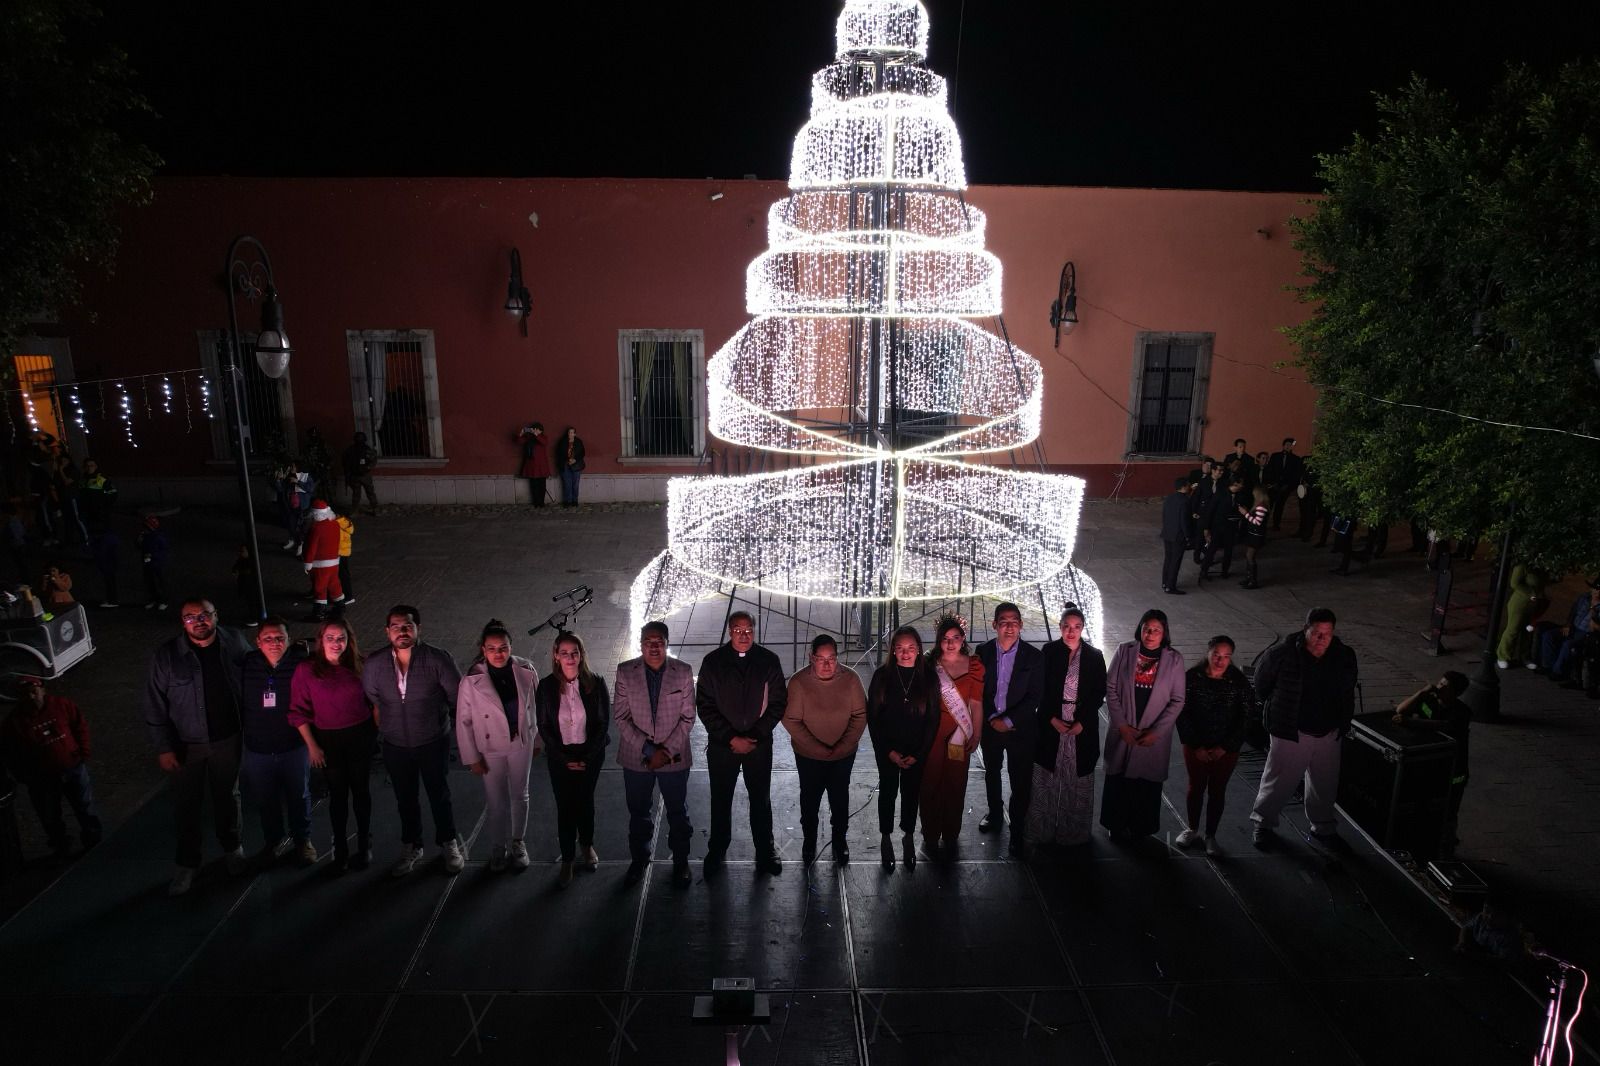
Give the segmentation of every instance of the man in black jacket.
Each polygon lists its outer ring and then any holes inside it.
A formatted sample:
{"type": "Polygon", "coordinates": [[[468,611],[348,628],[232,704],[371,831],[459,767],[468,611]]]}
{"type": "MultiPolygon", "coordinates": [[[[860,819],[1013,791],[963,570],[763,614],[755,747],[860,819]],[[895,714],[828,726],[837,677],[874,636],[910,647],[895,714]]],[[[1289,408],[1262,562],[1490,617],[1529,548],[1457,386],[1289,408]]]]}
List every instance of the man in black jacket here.
{"type": "Polygon", "coordinates": [[[1288,498],[1295,493],[1303,475],[1303,461],[1293,450],[1297,442],[1293,437],[1283,439],[1281,450],[1272,454],[1265,467],[1263,481],[1269,492],[1271,524],[1274,531],[1281,529],[1282,515],[1288,498]]]}
{"type": "Polygon", "coordinates": [[[721,868],[731,839],[731,807],[739,775],[743,772],[750,808],[750,822],[758,870],[774,876],[782,872],[782,864],[776,853],[770,800],[773,730],[783,718],[787,700],[786,684],[778,658],[773,652],[755,643],[754,619],[748,612],[736,611],[728,619],[729,642],[704,657],[699,673],[696,698],[698,714],[708,733],[706,758],[711,790],[711,824],[704,867],[707,877],[721,868]]]}
{"type": "Polygon", "coordinates": [[[1161,537],[1164,545],[1164,559],[1162,573],[1162,590],[1169,594],[1185,594],[1177,586],[1177,580],[1185,549],[1190,511],[1189,495],[1192,485],[1186,477],[1180,477],[1174,480],[1174,491],[1165,498],[1163,504],[1161,537]]]}
{"type": "Polygon", "coordinates": [[[1333,610],[1321,606],[1308,611],[1304,630],[1268,651],[1253,677],[1271,742],[1259,789],[1250,817],[1254,823],[1253,842],[1262,849],[1273,845],[1279,815],[1303,777],[1305,781],[1304,805],[1313,839],[1330,846],[1340,846],[1334,807],[1339,779],[1341,742],[1353,718],[1358,669],[1355,652],[1334,636],[1336,620],[1333,610]]]}
{"type": "Polygon", "coordinates": [[[997,832],[1004,823],[1001,789],[1002,762],[1007,762],[1011,789],[1009,813],[1012,825],[1010,853],[1021,858],[1025,852],[1023,836],[1031,793],[1032,767],[1037,730],[1036,716],[1043,692],[1043,662],[1039,648],[1020,639],[1022,616],[1019,606],[1008,602],[997,605],[992,623],[997,636],[976,650],[984,668],[983,725],[980,736],[989,812],[980,821],[979,832],[997,832]]]}

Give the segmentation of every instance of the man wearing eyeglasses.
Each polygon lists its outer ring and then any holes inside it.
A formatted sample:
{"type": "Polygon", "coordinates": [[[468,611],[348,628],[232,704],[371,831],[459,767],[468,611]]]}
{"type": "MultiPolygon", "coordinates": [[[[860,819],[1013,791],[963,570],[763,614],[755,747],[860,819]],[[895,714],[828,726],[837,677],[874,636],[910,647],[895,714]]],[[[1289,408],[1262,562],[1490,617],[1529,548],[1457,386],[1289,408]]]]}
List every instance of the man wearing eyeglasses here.
{"type": "Polygon", "coordinates": [[[1021,859],[1025,855],[1024,832],[1031,795],[1032,769],[1037,732],[1036,714],[1043,695],[1043,658],[1038,648],[1021,638],[1022,616],[1018,605],[1008,602],[997,605],[993,617],[995,638],[979,646],[976,652],[984,667],[983,711],[985,720],[980,741],[983,756],[988,812],[979,823],[980,833],[998,832],[1006,822],[1002,806],[1002,765],[1005,761],[1011,789],[1009,811],[1011,821],[1010,854],[1021,859]]]}
{"type": "Polygon", "coordinates": [[[390,873],[397,878],[411,873],[423,855],[419,784],[426,789],[445,872],[456,875],[464,868],[465,853],[455,825],[448,784],[449,730],[461,677],[457,666],[448,652],[419,640],[420,611],[415,607],[399,603],[388,611],[386,632],[391,648],[367,657],[361,674],[366,698],[376,708],[384,762],[395,791],[401,821],[402,853],[390,873]]]}
{"type": "Polygon", "coordinates": [[[640,634],[641,655],[618,665],[613,685],[612,706],[620,737],[617,750],[630,817],[629,842],[631,863],[624,879],[630,885],[638,883],[647,871],[655,828],[650,814],[655,787],[660,787],[669,828],[668,841],[673,860],[673,884],[681,888],[690,885],[689,856],[692,828],[686,805],[687,782],[692,761],[689,740],[696,714],[694,677],[689,665],[668,654],[668,627],[658,620],[644,624],[640,634]]]}
{"type": "Polygon", "coordinates": [[[158,646],[149,663],[143,707],[144,720],[162,770],[172,777],[177,841],[176,870],[168,890],[172,896],[189,892],[202,859],[202,806],[208,793],[211,799],[215,831],[224,851],[228,872],[237,875],[249,868],[242,849],[238,778],[241,756],[241,663],[252,647],[240,630],[219,625],[215,606],[204,598],[189,598],[179,607],[183,633],[158,646]]]}
{"type": "Polygon", "coordinates": [[[754,619],[748,612],[736,611],[728,619],[729,642],[710,653],[702,662],[697,685],[697,710],[708,734],[707,759],[711,792],[711,824],[704,867],[707,877],[720,871],[731,839],[731,809],[738,778],[743,773],[750,807],[750,823],[758,870],[773,876],[781,873],[782,864],[775,851],[770,795],[773,731],[783,717],[787,700],[786,684],[778,658],[773,652],[755,643],[754,619]]]}

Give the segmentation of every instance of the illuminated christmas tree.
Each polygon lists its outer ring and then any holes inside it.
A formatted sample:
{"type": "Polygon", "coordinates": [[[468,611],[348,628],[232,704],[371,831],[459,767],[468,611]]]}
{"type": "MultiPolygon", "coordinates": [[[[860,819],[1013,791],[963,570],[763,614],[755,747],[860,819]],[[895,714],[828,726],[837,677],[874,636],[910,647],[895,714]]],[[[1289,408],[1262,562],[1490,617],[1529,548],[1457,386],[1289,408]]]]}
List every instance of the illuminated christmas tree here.
{"type": "Polygon", "coordinates": [[[905,608],[918,616],[950,600],[1000,596],[1056,614],[1068,599],[1085,608],[1091,640],[1102,632],[1098,589],[1071,562],[1084,488],[1082,480],[972,463],[967,457],[1000,455],[1034,441],[1040,429],[1042,371],[1035,360],[969,320],[1001,313],[1001,263],[985,249],[985,216],[964,202],[965,169],[943,79],[925,68],[929,19],[916,0],[847,0],[837,25],[837,59],[813,77],[811,116],[794,141],[789,196],[768,210],[769,249],[747,269],[746,300],[752,318],[708,363],[710,429],[724,441],[797,457],[805,464],[771,473],[674,478],[669,486],[668,547],[642,571],[632,588],[633,627],[734,589],[857,605],[866,637],[881,639],[905,608]]]}

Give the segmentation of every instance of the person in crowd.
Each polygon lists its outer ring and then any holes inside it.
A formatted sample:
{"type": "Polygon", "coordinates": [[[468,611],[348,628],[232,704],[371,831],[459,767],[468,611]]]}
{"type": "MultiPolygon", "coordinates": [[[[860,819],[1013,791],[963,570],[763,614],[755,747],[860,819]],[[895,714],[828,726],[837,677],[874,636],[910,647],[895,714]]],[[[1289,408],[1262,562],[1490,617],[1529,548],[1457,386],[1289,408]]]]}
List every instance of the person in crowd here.
{"type": "Polygon", "coordinates": [[[89,544],[89,534],[82,517],[80,488],[81,474],[70,455],[64,451],[55,458],[55,467],[52,484],[62,519],[60,526],[63,532],[64,542],[89,544]]]}
{"type": "Polygon", "coordinates": [[[60,804],[64,798],[77,818],[81,846],[87,851],[102,839],[103,827],[96,806],[88,767],[91,751],[90,729],[75,701],[47,693],[44,678],[27,674],[15,676],[16,706],[0,725],[0,762],[26,790],[55,856],[63,860],[69,853],[69,839],[60,804]]]}
{"type": "Polygon", "coordinates": [[[170,552],[170,544],[157,515],[148,515],[143,519],[144,529],[137,535],[136,548],[140,555],[147,594],[146,609],[167,610],[167,596],[165,578],[165,570],[170,552]]]}
{"type": "Polygon", "coordinates": [[[681,888],[690,885],[689,852],[693,829],[687,807],[688,778],[692,763],[690,737],[696,715],[694,674],[688,664],[668,654],[669,630],[664,622],[648,621],[640,630],[640,656],[618,664],[613,687],[613,714],[618,726],[617,761],[622,768],[625,796],[630,816],[629,835],[630,865],[624,880],[631,885],[641,881],[648,869],[655,830],[651,809],[655,789],[659,787],[668,825],[668,846],[673,859],[673,884],[681,888]]]}
{"type": "Polygon", "coordinates": [[[287,467],[285,489],[285,498],[288,506],[289,520],[288,538],[282,547],[293,555],[299,552],[305,535],[308,516],[313,504],[313,482],[310,474],[300,468],[298,462],[291,460],[287,467]]]}
{"type": "Polygon", "coordinates": [[[1442,827],[1440,844],[1443,857],[1452,857],[1459,842],[1458,829],[1460,808],[1469,776],[1468,762],[1471,713],[1461,698],[1469,686],[1469,678],[1457,671],[1445,671],[1437,681],[1420,689],[1399,704],[1393,717],[1394,723],[1444,731],[1455,743],[1454,762],[1445,820],[1442,827]]]}
{"type": "Polygon", "coordinates": [[[350,509],[353,515],[360,509],[362,491],[366,493],[370,514],[377,515],[379,508],[379,502],[375,492],[373,473],[379,458],[377,451],[369,443],[365,433],[356,432],[351,445],[342,452],[342,468],[347,487],[351,495],[350,509]]]}
{"type": "Polygon", "coordinates": [[[1240,531],[1246,554],[1246,576],[1240,584],[1245,589],[1253,590],[1258,588],[1258,554],[1266,540],[1266,528],[1269,512],[1269,492],[1258,485],[1252,492],[1251,506],[1247,509],[1240,507],[1241,517],[1240,531]]]}
{"type": "Polygon", "coordinates": [[[1258,848],[1272,848],[1281,811],[1303,779],[1305,811],[1313,839],[1331,847],[1341,847],[1334,807],[1339,776],[1341,740],[1353,719],[1358,666],[1355,653],[1335,635],[1336,615],[1330,608],[1316,606],[1308,612],[1303,630],[1266,651],[1254,675],[1254,683],[1271,743],[1250,818],[1254,824],[1253,841],[1258,848]]]}
{"type": "Polygon", "coordinates": [[[336,500],[336,487],[331,479],[332,457],[330,450],[319,429],[314,426],[307,429],[305,445],[301,451],[301,466],[309,476],[315,490],[330,500],[336,500]]]}
{"type": "Polygon", "coordinates": [[[562,632],[553,645],[551,673],[537,684],[535,700],[537,727],[548,756],[549,771],[556,804],[558,839],[561,855],[559,883],[563,889],[572,883],[578,847],[583,851],[583,868],[590,873],[598,868],[599,857],[594,846],[595,792],[609,739],[610,701],[606,683],[590,671],[583,642],[575,633],[562,632]]]}
{"type": "Polygon", "coordinates": [[[240,544],[230,573],[234,576],[236,596],[242,609],[248,614],[258,609],[257,599],[257,579],[254,559],[249,546],[240,544]]]}
{"type": "Polygon", "coordinates": [[[1264,468],[1263,483],[1268,486],[1270,497],[1271,529],[1277,531],[1281,529],[1283,511],[1289,498],[1294,495],[1302,480],[1304,465],[1302,459],[1294,451],[1297,441],[1292,437],[1285,437],[1282,442],[1281,449],[1270,456],[1264,468]]]}
{"type": "Polygon", "coordinates": [[[96,459],[85,459],[83,466],[83,480],[80,492],[84,521],[90,535],[90,546],[96,567],[103,581],[105,594],[100,606],[111,609],[119,606],[118,574],[121,539],[113,527],[113,516],[118,490],[103,474],[96,459]]]}
{"type": "Polygon", "coordinates": [[[1025,852],[1025,831],[1032,776],[1038,707],[1042,696],[1043,676],[1039,648],[1021,639],[1022,617],[1018,605],[1004,601],[994,610],[993,625],[996,636],[978,647],[977,654],[984,668],[984,718],[980,739],[983,756],[988,813],[979,822],[979,832],[998,832],[1003,825],[1001,777],[1003,761],[1010,785],[1011,854],[1021,859],[1025,852]]]}
{"type": "Polygon", "coordinates": [[[311,839],[311,805],[308,746],[291,720],[293,679],[299,665],[308,657],[303,642],[291,642],[286,621],[276,616],[262,620],[255,632],[255,649],[243,658],[240,668],[242,747],[240,777],[245,795],[257,809],[263,836],[263,846],[256,859],[262,866],[292,852],[301,865],[313,865],[317,860],[317,850],[311,839]]]}
{"type": "Polygon", "coordinates": [[[1100,821],[1114,840],[1129,840],[1149,836],[1159,829],[1162,786],[1168,775],[1172,731],[1184,705],[1186,688],[1182,657],[1172,646],[1166,614],[1153,608],[1144,612],[1135,631],[1135,639],[1119,646],[1108,668],[1106,700],[1108,727],[1105,742],[1105,771],[1100,821]]]}
{"type": "Polygon", "coordinates": [[[531,505],[535,507],[543,507],[548,497],[548,479],[551,473],[549,446],[542,423],[534,421],[520,430],[513,440],[521,445],[522,459],[518,474],[528,481],[531,505]]]}
{"type": "Polygon", "coordinates": [[[1267,451],[1256,452],[1254,465],[1255,477],[1254,483],[1249,486],[1252,490],[1256,487],[1267,487],[1264,478],[1264,471],[1271,455],[1267,451]]]}
{"type": "Polygon", "coordinates": [[[1572,602],[1565,625],[1549,629],[1542,640],[1538,659],[1541,668],[1547,670],[1550,679],[1567,688],[1581,688],[1581,654],[1585,642],[1600,629],[1600,577],[1590,579],[1587,588],[1572,602]],[[1567,671],[1578,668],[1570,679],[1567,671]]]}
{"type": "Polygon", "coordinates": [[[1085,614],[1075,603],[1066,604],[1059,619],[1060,637],[1042,648],[1043,684],[1027,836],[1032,845],[1075,846],[1089,843],[1092,827],[1094,770],[1100,754],[1099,711],[1106,698],[1107,666],[1102,652],[1084,640],[1085,614]]]}
{"type": "Polygon", "coordinates": [[[201,816],[204,799],[210,795],[215,832],[224,853],[229,874],[237,875],[249,868],[242,849],[238,775],[241,756],[240,665],[252,648],[241,631],[220,624],[214,604],[202,597],[190,597],[179,605],[183,632],[157,647],[149,663],[141,714],[161,769],[172,778],[176,835],[176,869],[168,890],[172,896],[189,892],[202,858],[201,816]]]}
{"type": "Polygon", "coordinates": [[[1345,509],[1331,514],[1326,532],[1331,530],[1333,537],[1332,553],[1339,556],[1339,561],[1329,572],[1341,576],[1348,576],[1351,562],[1356,558],[1355,541],[1357,522],[1345,509]]]}
{"type": "Polygon", "coordinates": [[[423,855],[419,786],[426,788],[437,841],[446,873],[459,874],[465,860],[463,845],[457,832],[448,782],[448,718],[454,709],[461,673],[448,652],[420,640],[420,611],[412,605],[396,604],[386,613],[389,651],[368,656],[361,670],[366,700],[376,709],[384,763],[393,785],[401,819],[402,853],[390,872],[400,878],[412,872],[423,855]]]}
{"type": "Polygon", "coordinates": [[[318,498],[312,504],[304,536],[303,566],[310,580],[313,603],[312,621],[320,621],[328,617],[331,604],[336,610],[343,599],[343,589],[339,579],[341,529],[332,509],[325,500],[318,498]]]}
{"type": "Polygon", "coordinates": [[[35,504],[35,517],[42,547],[50,548],[59,543],[53,518],[55,457],[57,445],[53,436],[41,430],[34,434],[28,451],[29,489],[35,504]]]}
{"type": "Polygon", "coordinates": [[[1234,548],[1240,535],[1242,516],[1240,509],[1244,498],[1244,481],[1236,474],[1231,476],[1228,487],[1214,496],[1209,513],[1206,517],[1207,541],[1202,557],[1198,581],[1203,583],[1211,578],[1210,570],[1220,552],[1221,558],[1220,577],[1227,578],[1230,573],[1234,548]]]}
{"type": "MultiPolygon", "coordinates": [[[[322,770],[328,789],[328,808],[332,832],[332,870],[337,873],[368,868],[372,860],[371,831],[371,767],[378,730],[377,715],[364,687],[362,659],[354,633],[343,619],[324,620],[313,639],[310,660],[298,665],[291,679],[289,724],[301,734],[312,767],[322,770]],[[353,808],[356,825],[356,846],[353,852],[349,848],[348,819],[353,808]]],[[[415,776],[410,778],[413,807],[415,803],[415,776]]],[[[420,822],[419,814],[413,816],[413,824],[420,822]]],[[[420,828],[412,839],[420,840],[420,828]]]]}
{"type": "Polygon", "coordinates": [[[350,560],[353,548],[353,537],[355,530],[355,524],[350,516],[345,514],[336,514],[335,521],[339,529],[338,552],[338,580],[342,594],[339,606],[343,608],[354,606],[356,602],[353,589],[353,580],[350,570],[350,560]]]}
{"type": "Polygon", "coordinates": [[[866,725],[866,694],[855,671],[839,667],[837,642],[825,632],[812,639],[809,665],[794,674],[787,683],[787,702],[783,723],[791,738],[800,786],[801,827],[803,835],[802,862],[809,867],[816,859],[819,815],[822,796],[827,795],[830,812],[833,860],[838,864],[848,864],[849,784],[857,749],[866,725]]]}
{"type": "Polygon", "coordinates": [[[1327,514],[1323,504],[1323,495],[1312,455],[1303,457],[1301,480],[1297,490],[1299,494],[1299,522],[1296,535],[1302,542],[1308,542],[1320,521],[1322,527],[1322,536],[1318,546],[1325,545],[1327,533],[1327,514]]]}
{"type": "Polygon", "coordinates": [[[890,642],[892,660],[877,668],[870,682],[867,703],[867,721],[879,773],[878,806],[882,864],[887,871],[895,867],[893,833],[897,798],[901,809],[899,825],[903,833],[903,857],[908,870],[916,867],[914,835],[925,762],[929,756],[940,720],[940,688],[923,656],[922,639],[914,627],[904,626],[895,631],[890,642]]]}
{"type": "Polygon", "coordinates": [[[1187,542],[1187,530],[1191,503],[1189,497],[1192,487],[1187,478],[1180,477],[1174,480],[1173,490],[1163,501],[1161,536],[1164,547],[1164,558],[1162,570],[1162,591],[1169,594],[1184,594],[1183,590],[1177,588],[1177,581],[1187,542]]]}
{"type": "Polygon", "coordinates": [[[529,777],[532,760],[542,749],[534,712],[535,696],[539,678],[531,661],[513,655],[510,631],[499,619],[490,619],[481,632],[478,658],[463,677],[458,692],[455,728],[461,763],[483,782],[486,804],[485,834],[491,845],[489,870],[497,872],[507,869],[526,870],[530,863],[526,842],[529,805],[529,777]]]}
{"type": "Polygon", "coordinates": [[[968,646],[965,623],[956,616],[946,615],[936,622],[934,645],[926,656],[938,689],[938,723],[924,764],[920,793],[920,807],[924,848],[933,857],[953,858],[959,842],[972,754],[980,749],[983,717],[984,665],[968,646]]]}
{"type": "Polygon", "coordinates": [[[1254,457],[1247,451],[1245,438],[1237,438],[1233,443],[1234,450],[1224,457],[1224,461],[1232,471],[1237,473],[1243,482],[1246,491],[1253,488],[1259,481],[1259,471],[1254,457]]]}
{"type": "Polygon", "coordinates": [[[1227,785],[1236,767],[1254,702],[1254,692],[1242,671],[1231,662],[1236,648],[1231,637],[1219,634],[1208,642],[1206,659],[1187,671],[1185,701],[1176,723],[1188,779],[1186,794],[1186,825],[1176,839],[1177,846],[1185,848],[1202,841],[1207,856],[1218,857],[1223,852],[1216,838],[1224,807],[1227,785]],[[1200,819],[1203,809],[1206,816],[1203,836],[1200,819]]]}
{"type": "Polygon", "coordinates": [[[1523,663],[1537,667],[1528,640],[1527,629],[1541,603],[1545,600],[1547,587],[1550,582],[1549,575],[1539,567],[1518,563],[1511,569],[1510,588],[1505,609],[1505,622],[1497,647],[1497,667],[1504,670],[1515,663],[1523,663]]]}
{"type": "Polygon", "coordinates": [[[555,447],[555,465],[560,477],[564,507],[576,507],[579,502],[579,488],[581,472],[585,469],[585,447],[575,428],[569,425],[555,447]]]}
{"type": "Polygon", "coordinates": [[[1191,471],[1190,484],[1189,512],[1187,527],[1188,545],[1193,554],[1193,562],[1197,565],[1202,562],[1204,545],[1207,539],[1205,516],[1208,512],[1217,490],[1221,469],[1210,457],[1204,459],[1198,472],[1200,476],[1196,479],[1191,471]]]}
{"type": "Polygon", "coordinates": [[[708,877],[721,869],[731,838],[731,807],[739,776],[743,773],[750,811],[749,816],[757,870],[775,877],[783,868],[775,847],[770,796],[773,732],[787,710],[787,687],[777,655],[755,642],[754,619],[747,611],[734,611],[727,620],[729,641],[705,656],[697,681],[696,709],[708,735],[706,754],[711,794],[711,824],[703,870],[708,877]]]}
{"type": "Polygon", "coordinates": [[[70,609],[77,604],[72,592],[73,585],[71,575],[56,563],[52,562],[46,567],[40,582],[40,594],[45,610],[56,613],[70,609]]]}

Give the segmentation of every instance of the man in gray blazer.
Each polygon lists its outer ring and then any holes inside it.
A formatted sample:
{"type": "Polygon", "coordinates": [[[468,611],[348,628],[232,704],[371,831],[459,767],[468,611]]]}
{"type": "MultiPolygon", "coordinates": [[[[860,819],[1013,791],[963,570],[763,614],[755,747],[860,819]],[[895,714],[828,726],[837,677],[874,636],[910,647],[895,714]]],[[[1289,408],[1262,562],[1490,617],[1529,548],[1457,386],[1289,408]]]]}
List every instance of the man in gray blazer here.
{"type": "Polygon", "coordinates": [[[659,620],[646,623],[640,631],[640,656],[620,663],[613,683],[613,716],[618,725],[617,763],[622,767],[626,800],[630,815],[629,846],[632,860],[624,880],[630,885],[638,883],[648,871],[655,826],[651,817],[654,787],[660,787],[669,828],[668,841],[673,859],[673,883],[681,888],[690,885],[689,855],[692,827],[686,805],[687,782],[691,765],[690,734],[696,715],[694,674],[688,664],[668,655],[669,628],[659,620]]]}

